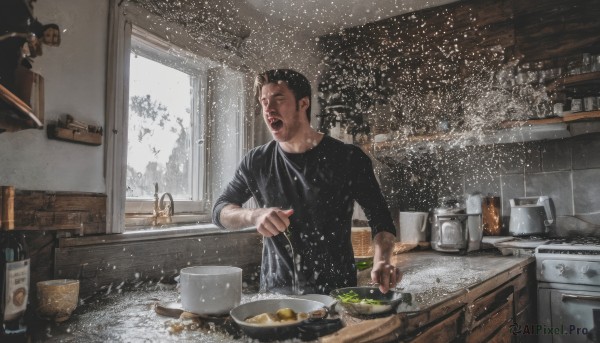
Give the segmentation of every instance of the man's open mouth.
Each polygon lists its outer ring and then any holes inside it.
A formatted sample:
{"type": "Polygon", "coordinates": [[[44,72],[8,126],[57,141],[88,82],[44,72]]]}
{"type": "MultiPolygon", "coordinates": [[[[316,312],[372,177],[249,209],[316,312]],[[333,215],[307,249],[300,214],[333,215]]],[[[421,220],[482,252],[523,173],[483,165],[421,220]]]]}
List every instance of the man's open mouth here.
{"type": "Polygon", "coordinates": [[[282,128],[283,124],[283,123],[280,119],[272,117],[268,118],[269,125],[272,130],[276,131],[282,128]]]}

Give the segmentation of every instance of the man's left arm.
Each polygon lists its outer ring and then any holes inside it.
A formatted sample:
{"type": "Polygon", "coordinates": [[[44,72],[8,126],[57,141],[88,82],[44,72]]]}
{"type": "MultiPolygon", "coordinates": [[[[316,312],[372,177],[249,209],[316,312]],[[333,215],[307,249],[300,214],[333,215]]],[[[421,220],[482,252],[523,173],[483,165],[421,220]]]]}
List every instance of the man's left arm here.
{"type": "Polygon", "coordinates": [[[374,255],[371,276],[372,281],[379,284],[380,289],[384,294],[391,288],[395,287],[396,283],[400,282],[401,274],[397,268],[391,262],[395,241],[396,230],[385,200],[375,176],[372,164],[369,158],[361,149],[357,147],[353,152],[353,163],[356,168],[355,183],[355,198],[364,211],[374,235],[373,240],[374,255]]]}
{"type": "Polygon", "coordinates": [[[395,238],[395,236],[385,230],[376,234],[373,240],[374,257],[373,258],[373,267],[371,273],[371,278],[373,282],[379,284],[379,288],[383,294],[385,293],[390,289],[395,287],[398,282],[400,282],[402,276],[400,271],[391,261],[393,253],[395,238]]]}

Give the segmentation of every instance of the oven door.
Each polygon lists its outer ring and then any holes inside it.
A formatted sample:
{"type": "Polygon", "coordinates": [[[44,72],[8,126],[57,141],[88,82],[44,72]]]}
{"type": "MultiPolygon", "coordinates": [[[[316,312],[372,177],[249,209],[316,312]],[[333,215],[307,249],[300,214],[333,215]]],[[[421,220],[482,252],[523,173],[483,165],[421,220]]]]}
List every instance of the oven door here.
{"type": "MultiPolygon", "coordinates": [[[[565,342],[573,343],[586,342],[594,342],[599,337],[595,337],[593,309],[600,310],[600,290],[596,287],[597,291],[565,290],[550,289],[551,313],[551,326],[552,333],[544,332],[543,336],[550,334],[552,338],[552,343],[565,342]]],[[[544,341],[549,341],[545,338],[544,341]]]]}

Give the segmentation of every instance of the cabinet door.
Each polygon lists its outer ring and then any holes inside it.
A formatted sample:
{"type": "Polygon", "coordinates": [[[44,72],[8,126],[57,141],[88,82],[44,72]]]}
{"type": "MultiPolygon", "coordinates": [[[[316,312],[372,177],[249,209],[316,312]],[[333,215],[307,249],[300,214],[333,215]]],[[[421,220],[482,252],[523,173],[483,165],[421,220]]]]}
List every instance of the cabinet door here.
{"type": "Polygon", "coordinates": [[[545,332],[544,336],[551,335],[553,343],[569,343],[590,342],[587,336],[591,334],[594,327],[593,316],[593,309],[600,309],[600,292],[559,290],[551,290],[551,328],[546,328],[553,333],[545,332]]]}
{"type": "Polygon", "coordinates": [[[467,343],[483,342],[489,340],[492,335],[496,341],[502,341],[506,339],[511,340],[512,334],[509,328],[506,324],[510,322],[512,318],[513,306],[513,296],[511,293],[506,301],[498,307],[496,307],[494,311],[484,316],[481,320],[477,322],[478,325],[472,328],[466,339],[467,343]]]}
{"type": "Polygon", "coordinates": [[[497,340],[509,339],[512,335],[509,329],[503,330],[506,326],[506,324],[511,322],[514,315],[514,290],[513,285],[501,287],[490,293],[479,298],[467,307],[466,318],[466,324],[469,331],[466,342],[481,342],[486,340],[493,336],[497,340]]]}
{"type": "Polygon", "coordinates": [[[485,340],[486,343],[509,343],[513,342],[514,337],[513,336],[510,332],[510,325],[506,324],[498,329],[494,334],[485,340]]]}
{"type": "Polygon", "coordinates": [[[453,342],[458,337],[460,328],[458,327],[461,320],[462,311],[459,310],[445,319],[424,331],[418,333],[414,339],[408,339],[412,343],[446,342],[453,342]]]}

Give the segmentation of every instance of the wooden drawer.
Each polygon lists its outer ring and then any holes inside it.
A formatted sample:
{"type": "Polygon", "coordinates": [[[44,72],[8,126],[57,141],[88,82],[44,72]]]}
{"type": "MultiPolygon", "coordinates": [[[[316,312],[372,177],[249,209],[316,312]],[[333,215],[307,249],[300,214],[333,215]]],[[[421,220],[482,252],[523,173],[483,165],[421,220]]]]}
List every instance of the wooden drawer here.
{"type": "Polygon", "coordinates": [[[513,337],[514,337],[511,331],[510,330],[512,324],[508,323],[507,324],[501,327],[490,337],[484,342],[489,343],[509,343],[513,342],[513,337]]]}
{"type": "Polygon", "coordinates": [[[512,321],[513,315],[513,296],[511,293],[504,303],[503,303],[492,312],[485,311],[483,317],[473,321],[473,325],[466,339],[466,343],[475,343],[487,341],[490,337],[494,337],[498,330],[502,329],[506,333],[498,333],[498,335],[504,335],[513,336],[508,328],[512,321]]]}
{"type": "Polygon", "coordinates": [[[527,267],[529,268],[524,269],[523,274],[518,277],[514,282],[515,288],[515,314],[522,312],[527,306],[532,305],[535,309],[535,305],[537,301],[537,282],[535,278],[535,263],[527,267]]]}
{"type": "MultiPolygon", "coordinates": [[[[530,304],[530,305],[524,308],[521,312],[516,314],[515,324],[518,326],[515,329],[521,328],[522,331],[526,324],[530,326],[536,324],[536,307],[530,304]]],[[[537,342],[537,336],[530,333],[526,334],[521,332],[517,332],[513,337],[513,343],[533,343],[537,342]]]]}
{"type": "Polygon", "coordinates": [[[532,302],[534,299],[533,303],[535,306],[535,295],[532,295],[529,287],[527,287],[515,292],[515,314],[517,314],[523,312],[532,302]]]}
{"type": "Polygon", "coordinates": [[[509,316],[507,320],[513,317],[513,298],[514,288],[512,283],[498,288],[495,290],[477,299],[471,304],[467,306],[465,317],[465,325],[468,330],[472,330],[488,319],[492,315],[496,313],[508,303],[510,308],[509,316]]]}
{"type": "Polygon", "coordinates": [[[446,342],[451,342],[455,340],[460,333],[460,328],[462,321],[463,312],[459,310],[447,318],[436,324],[435,324],[419,334],[412,339],[408,339],[407,341],[415,343],[446,342]]]}

